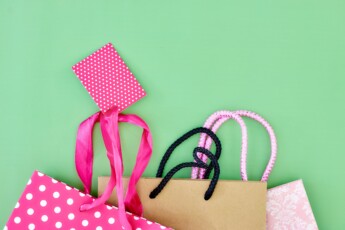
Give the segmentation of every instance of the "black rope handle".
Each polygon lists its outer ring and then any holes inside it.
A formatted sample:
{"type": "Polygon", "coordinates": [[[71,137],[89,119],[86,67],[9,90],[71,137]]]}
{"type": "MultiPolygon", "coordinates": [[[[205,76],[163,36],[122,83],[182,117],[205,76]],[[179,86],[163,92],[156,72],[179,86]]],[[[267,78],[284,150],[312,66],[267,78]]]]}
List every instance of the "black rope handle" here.
{"type": "Polygon", "coordinates": [[[210,182],[210,184],[207,190],[204,195],[204,200],[209,200],[211,197],[214,191],[216,186],[219,179],[220,172],[220,168],[216,157],[207,149],[200,147],[196,147],[193,152],[193,155],[194,159],[198,162],[188,162],[182,163],[176,166],[168,172],[166,176],[162,179],[158,186],[149,194],[150,198],[153,199],[161,192],[169,181],[173,176],[176,173],[180,170],[184,168],[191,167],[208,168],[209,166],[205,163],[199,158],[198,159],[197,153],[200,152],[204,154],[210,159],[215,171],[213,177],[210,182]]]}
{"type": "Polygon", "coordinates": [[[195,134],[200,133],[205,133],[209,135],[213,140],[216,146],[216,151],[215,156],[207,149],[200,147],[196,147],[193,152],[193,155],[195,162],[188,162],[182,163],[176,166],[168,172],[166,176],[162,179],[158,186],[150,193],[150,198],[153,199],[161,192],[172,177],[176,173],[180,170],[184,168],[191,167],[195,167],[207,169],[208,175],[214,167],[215,171],[213,177],[207,190],[204,195],[204,199],[206,200],[210,199],[213,193],[219,178],[220,172],[220,168],[218,162],[221,152],[221,145],[220,141],[216,135],[210,130],[202,127],[191,130],[178,139],[170,146],[164,155],[160,163],[159,168],[157,172],[157,177],[162,177],[163,172],[166,164],[172,153],[176,147],[195,134]],[[202,153],[206,155],[211,161],[210,165],[204,162],[198,157],[198,153],[202,153]],[[211,170],[208,169],[211,168],[211,170]]]}
{"type": "MultiPolygon", "coordinates": [[[[165,166],[171,155],[174,150],[182,143],[192,136],[199,133],[205,133],[209,136],[210,136],[213,141],[214,142],[216,147],[216,151],[215,156],[217,160],[219,159],[221,152],[221,143],[219,139],[214,132],[213,132],[209,129],[203,127],[199,127],[191,130],[179,138],[168,148],[161,161],[159,167],[157,171],[156,177],[162,177],[165,166]]],[[[211,171],[212,169],[211,170],[207,170],[207,171],[211,171]]],[[[207,173],[210,174],[210,172],[207,173]]]]}

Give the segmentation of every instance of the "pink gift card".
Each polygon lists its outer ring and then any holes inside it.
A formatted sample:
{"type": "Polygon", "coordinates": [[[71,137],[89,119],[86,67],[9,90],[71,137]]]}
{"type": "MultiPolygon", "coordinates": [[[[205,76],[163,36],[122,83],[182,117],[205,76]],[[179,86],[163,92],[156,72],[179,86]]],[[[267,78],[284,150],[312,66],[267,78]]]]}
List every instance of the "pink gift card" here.
{"type": "MultiPolygon", "coordinates": [[[[85,194],[76,189],[43,174],[35,170],[22,195],[16,205],[4,229],[5,230],[32,230],[36,229],[40,230],[57,229],[77,230],[82,229],[111,230],[109,229],[122,229],[119,219],[118,210],[115,206],[102,205],[90,210],[81,212],[79,208],[83,204],[91,202],[94,198],[87,194],[85,194]]],[[[144,218],[135,216],[127,211],[127,218],[134,230],[142,229],[143,230],[148,229],[153,230],[170,229],[154,222],[149,221],[144,218]]]]}
{"type": "Polygon", "coordinates": [[[298,180],[268,190],[267,201],[267,230],[278,230],[282,229],[287,230],[297,230],[301,229],[310,230],[317,230],[318,228],[303,184],[302,180],[298,180]]]}
{"type": "Polygon", "coordinates": [[[128,68],[111,43],[107,44],[95,52],[72,67],[73,70],[102,112],[105,112],[112,107],[116,106],[120,112],[146,95],[144,90],[128,68]]]}

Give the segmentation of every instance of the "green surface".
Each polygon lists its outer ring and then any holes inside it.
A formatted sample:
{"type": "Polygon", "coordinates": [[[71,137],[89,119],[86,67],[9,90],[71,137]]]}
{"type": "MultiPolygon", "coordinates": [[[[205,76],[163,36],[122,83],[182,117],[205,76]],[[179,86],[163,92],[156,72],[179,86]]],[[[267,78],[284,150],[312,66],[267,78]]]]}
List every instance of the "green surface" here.
{"type": "MultiPolygon", "coordinates": [[[[226,0],[216,1],[161,1],[121,1],[115,0],[103,1],[28,1],[0,0],[0,128],[0,172],[1,176],[0,227],[5,223],[33,170],[37,169],[73,186],[81,188],[74,166],[74,151],[76,130],[79,123],[98,109],[71,70],[71,66],[108,42],[112,42],[149,95],[128,109],[126,113],[137,113],[147,121],[152,130],[154,141],[154,154],[144,176],[154,176],[162,154],[173,141],[187,130],[201,125],[212,112],[221,109],[246,109],[255,111],[265,117],[273,126],[277,134],[279,147],[277,162],[269,181],[270,188],[299,178],[303,178],[320,229],[344,229],[345,225],[345,128],[345,77],[345,0],[239,1],[226,0]]],[[[221,160],[222,179],[239,179],[240,128],[233,122],[228,122],[219,132],[224,148],[221,160]]],[[[249,173],[251,179],[259,179],[268,158],[269,144],[264,129],[254,122],[247,120],[249,132],[249,173]]],[[[131,172],[141,131],[128,125],[121,125],[126,175],[131,172]]],[[[97,175],[107,175],[109,171],[99,130],[95,132],[95,186],[97,175]]],[[[192,150],[198,141],[195,137],[176,152],[168,166],[191,159],[192,150]]],[[[189,170],[179,173],[180,177],[189,177],[189,170]]]]}

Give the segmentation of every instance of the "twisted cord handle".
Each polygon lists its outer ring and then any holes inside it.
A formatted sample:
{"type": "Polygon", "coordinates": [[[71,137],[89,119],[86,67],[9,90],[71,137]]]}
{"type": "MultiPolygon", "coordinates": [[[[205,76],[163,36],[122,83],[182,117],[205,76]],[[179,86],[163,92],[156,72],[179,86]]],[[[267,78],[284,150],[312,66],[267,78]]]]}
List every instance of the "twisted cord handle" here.
{"type": "Polygon", "coordinates": [[[215,143],[216,147],[216,152],[214,155],[207,149],[200,147],[196,147],[193,152],[194,162],[188,162],[182,163],[176,166],[168,172],[166,176],[162,179],[158,186],[150,193],[150,198],[155,198],[163,189],[176,172],[184,168],[190,167],[207,169],[212,166],[216,170],[211,181],[209,187],[205,193],[204,198],[206,200],[210,199],[216,186],[218,179],[219,179],[220,169],[218,162],[221,152],[221,145],[220,141],[216,135],[210,130],[201,126],[200,128],[196,128],[186,133],[175,141],[167,150],[162,159],[158,168],[156,176],[158,178],[162,177],[165,166],[171,155],[176,148],[181,144],[192,136],[198,133],[204,133],[208,135],[215,143]],[[199,158],[199,154],[204,154],[212,161],[210,166],[199,158]]]}
{"type": "Polygon", "coordinates": [[[197,153],[201,152],[207,156],[211,161],[211,163],[215,170],[214,174],[211,180],[208,188],[204,195],[204,200],[209,200],[211,197],[214,191],[216,186],[219,179],[220,172],[220,168],[218,163],[218,159],[208,150],[204,148],[198,147],[196,147],[193,152],[193,156],[196,162],[187,162],[179,164],[169,171],[156,188],[150,193],[149,197],[152,199],[156,198],[159,194],[164,188],[169,181],[179,170],[190,167],[197,167],[205,169],[209,167],[205,162],[198,158],[197,153]]]}
{"type": "MultiPolygon", "coordinates": [[[[217,111],[208,118],[204,125],[205,128],[209,128],[215,133],[221,125],[221,124],[229,119],[235,120],[240,126],[242,134],[241,159],[241,174],[242,178],[246,178],[246,171],[247,145],[247,129],[245,124],[243,120],[240,115],[236,114],[235,112],[227,111],[217,111]],[[219,119],[220,122],[216,124],[213,124],[219,119]]],[[[199,179],[208,178],[209,174],[212,169],[212,164],[209,169],[197,168],[195,166],[192,170],[192,179],[199,179]],[[200,177],[199,172],[201,175],[200,177]],[[207,173],[206,172],[207,169],[207,173]]],[[[213,141],[209,138],[208,139],[206,134],[202,133],[200,137],[199,143],[199,147],[204,147],[209,150],[213,141]]],[[[201,153],[198,153],[198,157],[202,159],[205,162],[207,162],[208,157],[201,153]]]]}
{"type": "MultiPolygon", "coordinates": [[[[244,110],[239,110],[237,111],[219,111],[210,116],[208,120],[205,123],[204,127],[210,128],[211,126],[213,132],[216,132],[221,125],[230,118],[227,114],[231,114],[235,113],[239,116],[243,116],[248,117],[257,121],[264,126],[268,133],[270,138],[271,144],[271,155],[268,163],[261,179],[261,181],[266,182],[273,168],[276,159],[277,151],[277,142],[275,134],[273,129],[269,123],[265,119],[259,115],[253,112],[244,110]]],[[[248,179],[247,175],[246,162],[246,154],[241,154],[241,172],[242,180],[247,181],[248,179]]],[[[209,149],[212,143],[212,140],[208,138],[201,135],[199,145],[200,147],[204,147],[207,149],[209,149]]],[[[205,178],[207,175],[205,169],[199,169],[197,178],[205,178]]],[[[202,158],[203,162],[207,161],[207,156],[203,155],[202,158]]]]}

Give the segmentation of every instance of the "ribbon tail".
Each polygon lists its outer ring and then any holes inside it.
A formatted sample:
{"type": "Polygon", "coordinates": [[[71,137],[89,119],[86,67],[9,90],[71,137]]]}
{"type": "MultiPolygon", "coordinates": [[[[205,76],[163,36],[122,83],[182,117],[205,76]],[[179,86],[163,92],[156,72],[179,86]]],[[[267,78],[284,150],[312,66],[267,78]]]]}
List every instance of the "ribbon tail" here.
{"type": "Polygon", "coordinates": [[[91,192],[92,177],[93,169],[93,155],[92,132],[95,124],[99,119],[100,113],[96,113],[85,120],[80,124],[77,132],[77,136],[75,154],[75,163],[77,172],[84,186],[84,190],[87,194],[91,192]]]}
{"type": "Polygon", "coordinates": [[[134,168],[128,184],[125,201],[126,209],[134,214],[138,216],[143,216],[143,208],[138,194],[136,189],[136,185],[147,166],[151,157],[152,153],[152,137],[148,125],[139,116],[131,114],[126,115],[120,114],[119,117],[119,122],[125,122],[130,123],[143,128],[143,131],[139,148],[134,168]]]}
{"type": "Polygon", "coordinates": [[[118,199],[119,218],[123,228],[126,229],[131,230],[132,228],[130,224],[127,219],[125,208],[124,200],[122,176],[123,176],[123,167],[121,146],[119,133],[118,126],[118,117],[119,115],[117,110],[112,110],[101,117],[101,126],[105,144],[108,151],[108,157],[113,157],[112,161],[113,165],[114,174],[116,182],[116,191],[118,199]]]}
{"type": "Polygon", "coordinates": [[[107,201],[111,195],[116,183],[114,172],[115,173],[112,169],[110,179],[104,192],[99,198],[95,199],[92,203],[88,204],[84,204],[80,206],[80,211],[86,211],[96,207],[103,204],[107,202],[107,201]]]}

